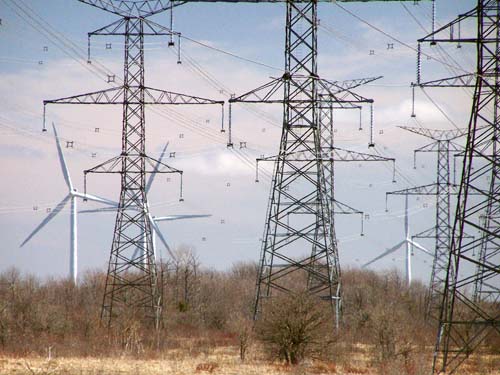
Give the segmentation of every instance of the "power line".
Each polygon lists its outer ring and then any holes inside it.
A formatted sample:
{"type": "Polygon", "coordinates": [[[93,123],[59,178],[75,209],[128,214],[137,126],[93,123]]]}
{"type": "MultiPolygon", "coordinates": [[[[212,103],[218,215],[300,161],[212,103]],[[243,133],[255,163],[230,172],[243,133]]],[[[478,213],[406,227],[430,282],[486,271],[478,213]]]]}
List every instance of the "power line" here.
{"type": "MultiPolygon", "coordinates": [[[[340,8],[345,12],[376,31],[380,33],[399,44],[403,46],[416,52],[418,51],[416,47],[414,47],[407,43],[399,39],[387,32],[372,24],[344,7],[337,2],[333,4],[340,8]]],[[[454,66],[425,53],[421,54],[440,63],[446,66],[468,73],[468,72],[460,68],[454,66]]]]}
{"type": "Polygon", "coordinates": [[[284,70],[261,62],[244,57],[238,55],[228,51],[223,50],[219,48],[215,47],[194,39],[186,36],[183,34],[181,34],[181,38],[185,39],[191,42],[199,45],[204,47],[218,52],[232,57],[237,59],[257,65],[275,70],[283,72],[284,70]]]}

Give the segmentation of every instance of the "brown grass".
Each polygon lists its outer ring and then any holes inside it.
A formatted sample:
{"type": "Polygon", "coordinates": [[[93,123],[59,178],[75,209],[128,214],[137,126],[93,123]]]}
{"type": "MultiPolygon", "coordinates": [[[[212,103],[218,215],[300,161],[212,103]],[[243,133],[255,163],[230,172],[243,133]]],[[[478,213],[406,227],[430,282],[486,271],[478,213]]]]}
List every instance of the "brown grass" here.
{"type": "MultiPolygon", "coordinates": [[[[377,375],[377,371],[370,367],[368,358],[362,363],[356,360],[356,365],[345,364],[340,365],[332,361],[309,361],[298,366],[294,366],[272,363],[263,359],[263,355],[258,349],[254,348],[249,352],[249,360],[243,363],[239,360],[238,346],[217,348],[208,354],[201,354],[193,357],[187,352],[180,350],[170,350],[161,359],[138,359],[127,356],[94,358],[57,357],[50,360],[38,356],[12,357],[0,356],[0,374],[5,375],[149,375],[181,375],[204,374],[231,375],[307,375],[312,374],[359,375],[377,375]]],[[[487,369],[479,368],[475,371],[468,367],[461,375],[500,375],[500,370],[491,368],[487,369]]]]}

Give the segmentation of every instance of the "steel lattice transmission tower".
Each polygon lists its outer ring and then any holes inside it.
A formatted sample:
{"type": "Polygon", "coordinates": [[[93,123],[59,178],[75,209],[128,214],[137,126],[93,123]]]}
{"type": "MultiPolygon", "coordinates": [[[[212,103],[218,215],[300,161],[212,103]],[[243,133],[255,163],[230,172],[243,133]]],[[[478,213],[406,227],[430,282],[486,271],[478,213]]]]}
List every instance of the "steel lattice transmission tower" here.
{"type": "Polygon", "coordinates": [[[317,72],[317,4],[313,2],[287,2],[285,50],[285,75],[238,97],[230,99],[230,103],[279,103],[283,105],[283,125],[279,155],[261,159],[274,162],[274,170],[266,224],[264,231],[258,276],[254,316],[256,319],[262,307],[262,301],[270,297],[273,291],[292,293],[305,286],[309,292],[331,302],[338,318],[340,310],[341,289],[340,284],[340,268],[333,219],[333,161],[334,157],[347,159],[349,151],[340,149],[334,150],[331,123],[331,110],[334,102],[348,106],[373,101],[354,94],[350,89],[364,84],[367,80],[354,80],[341,84],[320,79],[317,72]],[[298,278],[296,288],[292,287],[294,277],[298,278]],[[275,93],[282,91],[283,96],[276,98],[275,93]],[[310,253],[304,257],[304,249],[309,249],[310,253]],[[321,117],[321,104],[325,107],[321,117]]]}
{"type": "Polygon", "coordinates": [[[500,2],[496,0],[478,0],[478,6],[419,41],[433,44],[446,42],[463,43],[473,43],[477,48],[477,72],[423,83],[418,76],[417,85],[428,87],[469,87],[475,78],[473,101],[455,219],[440,314],[433,368],[433,373],[455,373],[462,363],[482,344],[487,344],[489,339],[498,341],[500,334],[500,165],[499,147],[500,125],[499,115],[500,63],[500,2]],[[465,36],[462,25],[475,20],[477,35],[465,36]],[[480,235],[473,240],[464,233],[470,230],[478,231],[480,235]],[[474,256],[474,250],[479,247],[479,256],[474,256]]]}
{"type": "Polygon", "coordinates": [[[283,79],[284,88],[283,111],[283,127],[279,153],[276,159],[261,252],[256,296],[255,317],[260,312],[263,300],[271,296],[271,291],[293,292],[290,281],[286,276],[293,272],[302,272],[302,283],[307,283],[307,289],[311,294],[315,294],[335,305],[337,318],[340,310],[341,293],[339,256],[322,160],[321,136],[319,126],[319,106],[318,87],[320,83],[317,68],[317,2],[300,3],[291,1],[286,3],[285,72],[283,79]],[[310,252],[304,259],[303,251],[310,248],[310,252]]]}
{"type": "Polygon", "coordinates": [[[370,112],[370,139],[369,146],[373,146],[373,100],[366,99],[360,96],[356,96],[349,90],[382,78],[383,77],[375,77],[363,79],[351,80],[340,82],[332,82],[334,86],[330,87],[329,90],[320,89],[319,96],[320,100],[319,109],[320,141],[322,152],[323,169],[325,177],[326,189],[332,215],[341,214],[346,215],[353,214],[357,214],[361,215],[361,235],[363,235],[363,212],[348,205],[335,198],[335,162],[392,162],[393,166],[393,182],[395,182],[395,159],[371,154],[357,152],[336,147],[334,138],[335,128],[334,112],[337,110],[359,110],[360,116],[359,130],[362,130],[362,125],[361,116],[363,108],[363,104],[368,103],[370,112]],[[344,100],[350,97],[351,100],[344,100]]]}
{"type": "Polygon", "coordinates": [[[411,238],[428,239],[434,239],[435,243],[427,303],[427,315],[437,320],[446,276],[451,236],[451,221],[450,196],[458,194],[458,186],[452,182],[450,155],[463,151],[463,147],[452,141],[467,134],[467,129],[459,129],[443,130],[400,126],[400,128],[433,140],[434,141],[414,151],[416,169],[416,156],[418,152],[436,153],[436,182],[432,184],[409,188],[397,191],[390,192],[385,196],[394,195],[436,196],[435,221],[434,226],[415,235],[411,238]]]}
{"type": "MultiPolygon", "coordinates": [[[[370,78],[340,81],[329,81],[322,79],[319,91],[319,128],[321,151],[320,159],[323,164],[327,195],[332,215],[361,215],[361,232],[363,236],[363,212],[349,205],[338,200],[335,196],[335,177],[334,166],[335,162],[391,162],[393,166],[393,182],[395,182],[395,159],[346,149],[335,146],[334,133],[335,135],[334,114],[336,110],[359,110],[360,116],[359,130],[362,130],[361,113],[365,104],[369,106],[370,114],[370,140],[369,145],[373,145],[373,100],[365,98],[351,91],[353,89],[377,80],[383,77],[374,77],[370,78]]],[[[249,103],[261,103],[282,104],[284,100],[275,98],[279,87],[283,88],[284,76],[237,98],[233,98],[230,104],[234,102],[249,103]]],[[[257,158],[257,182],[259,181],[258,176],[259,163],[269,161],[273,162],[277,161],[277,156],[257,158]]],[[[303,157],[297,153],[293,157],[303,157]]]]}
{"type": "MultiPolygon", "coordinates": [[[[154,319],[158,327],[162,304],[161,294],[154,253],[151,223],[148,219],[149,215],[146,192],[146,173],[180,173],[182,177],[182,172],[148,156],[146,152],[145,132],[146,128],[145,113],[146,105],[216,104],[223,105],[223,102],[151,88],[145,85],[144,58],[144,36],[164,36],[179,35],[169,29],[149,20],[148,17],[169,9],[170,1],[120,1],[78,0],[121,17],[118,20],[89,34],[89,47],[91,36],[105,35],[124,36],[124,66],[123,85],[105,90],[53,100],[44,101],[44,105],[51,104],[80,104],[119,105],[123,106],[122,141],[121,154],[91,169],[85,171],[85,176],[89,173],[113,173],[121,175],[121,191],[115,226],[103,301],[101,319],[109,325],[114,317],[126,312],[137,313],[154,319]],[[141,255],[134,257],[134,253],[141,255]]],[[[182,179],[181,181],[181,200],[182,198],[182,179]]]]}
{"type": "MultiPolygon", "coordinates": [[[[279,152],[276,157],[267,159],[275,162],[259,265],[254,316],[256,318],[261,310],[263,301],[271,297],[271,291],[287,293],[293,293],[291,279],[294,275],[303,278],[302,288],[330,302],[336,311],[337,323],[340,310],[341,291],[339,255],[335,233],[330,188],[326,182],[325,167],[333,157],[323,158],[323,150],[327,143],[321,141],[320,93],[329,96],[329,101],[340,103],[371,103],[348,89],[342,89],[340,96],[336,86],[332,87],[331,82],[319,78],[317,66],[317,30],[318,26],[317,7],[319,2],[331,2],[327,0],[189,0],[179,4],[200,2],[249,3],[269,3],[282,2],[286,3],[285,52],[285,75],[242,96],[230,99],[230,103],[239,102],[279,103],[283,105],[283,126],[279,152]],[[282,87],[284,95],[276,100],[272,97],[282,87]],[[308,255],[304,258],[304,251],[309,251],[308,255]]],[[[375,1],[379,0],[340,0],[340,2],[375,1]]]]}

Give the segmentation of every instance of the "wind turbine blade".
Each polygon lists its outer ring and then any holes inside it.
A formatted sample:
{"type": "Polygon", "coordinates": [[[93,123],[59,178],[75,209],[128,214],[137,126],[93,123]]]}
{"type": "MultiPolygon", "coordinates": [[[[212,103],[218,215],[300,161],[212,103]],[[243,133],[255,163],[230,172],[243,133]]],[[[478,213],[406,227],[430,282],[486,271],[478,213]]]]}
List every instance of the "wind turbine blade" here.
{"type": "Polygon", "coordinates": [[[152,214],[148,214],[149,222],[150,220],[151,225],[156,233],[159,237],[161,241],[164,245],[167,251],[172,258],[173,260],[177,260],[166,240],[161,232],[160,228],[159,227],[151,215],[152,214]]]}
{"type": "Polygon", "coordinates": [[[116,202],[109,200],[108,199],[92,195],[87,193],[88,194],[83,194],[78,192],[74,192],[73,195],[80,197],[80,198],[101,203],[110,205],[114,207],[118,207],[119,204],[116,202]]]}
{"type": "MultiPolygon", "coordinates": [[[[82,214],[89,213],[102,213],[115,212],[120,208],[117,206],[113,206],[111,207],[106,207],[94,209],[80,210],[79,209],[78,213],[84,213],[82,214]]],[[[137,211],[137,208],[128,208],[127,211],[137,211]]]]}
{"type": "Polygon", "coordinates": [[[191,215],[172,215],[161,217],[156,217],[154,218],[155,222],[168,221],[197,218],[205,218],[213,216],[210,214],[193,214],[191,215]]]}
{"type": "Polygon", "coordinates": [[[22,247],[34,236],[49,222],[62,210],[71,197],[70,193],[46,216],[46,217],[29,235],[21,244],[20,247],[22,247]]]}
{"type": "MultiPolygon", "coordinates": [[[[159,157],[158,162],[154,169],[156,171],[160,170],[159,169],[160,164],[162,161],[166,152],[169,142],[167,142],[164,147],[162,152],[159,157]]],[[[151,173],[145,186],[145,190],[147,194],[148,193],[154,180],[156,173],[151,173]]]]}
{"type": "Polygon", "coordinates": [[[387,250],[380,255],[370,261],[362,266],[362,268],[366,268],[369,265],[394,252],[400,248],[406,242],[405,240],[392,247],[387,250]]]}
{"type": "Polygon", "coordinates": [[[54,133],[55,137],[58,154],[61,167],[65,181],[68,187],[70,192],[73,191],[73,187],[65,159],[62,150],[56,128],[54,123],[52,123],[54,133]]]}
{"type": "Polygon", "coordinates": [[[86,210],[82,210],[78,211],[79,215],[81,213],[99,213],[116,212],[118,209],[118,207],[104,207],[106,208],[90,209],[86,210]]]}
{"type": "Polygon", "coordinates": [[[433,254],[425,248],[416,242],[412,240],[408,241],[414,246],[423,252],[431,256],[433,256],[433,254]]]}
{"type": "Polygon", "coordinates": [[[132,260],[136,260],[138,258],[140,249],[141,248],[137,247],[136,248],[132,256],[132,260]]]}

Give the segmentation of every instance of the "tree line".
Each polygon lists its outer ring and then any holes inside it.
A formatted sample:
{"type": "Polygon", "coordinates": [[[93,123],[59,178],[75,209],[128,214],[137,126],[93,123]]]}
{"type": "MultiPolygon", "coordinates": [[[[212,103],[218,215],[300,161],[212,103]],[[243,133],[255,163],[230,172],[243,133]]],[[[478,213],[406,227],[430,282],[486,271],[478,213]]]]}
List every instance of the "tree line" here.
{"type": "MultiPolygon", "coordinates": [[[[304,293],[273,298],[257,322],[253,323],[253,310],[257,265],[253,263],[239,263],[224,271],[203,267],[193,252],[185,248],[178,251],[176,261],[159,265],[162,281],[163,307],[159,331],[139,314],[131,314],[117,318],[110,328],[101,325],[100,312],[106,274],[102,270],[87,271],[76,286],[70,280],[52,278],[41,280],[32,275],[24,275],[14,268],[0,273],[0,353],[7,355],[46,355],[48,349],[60,356],[102,356],[127,355],[153,358],[173,349],[181,349],[194,356],[221,346],[237,346],[241,361],[248,360],[248,352],[259,352],[266,360],[297,364],[306,359],[327,359],[334,362],[347,364],[359,357],[385,374],[428,374],[436,331],[436,323],[426,318],[426,302],[427,288],[417,281],[409,287],[397,271],[379,273],[357,269],[343,270],[343,314],[340,331],[333,330],[334,321],[329,305],[304,293]]],[[[489,342],[490,350],[500,355],[500,342],[489,342]]]]}

